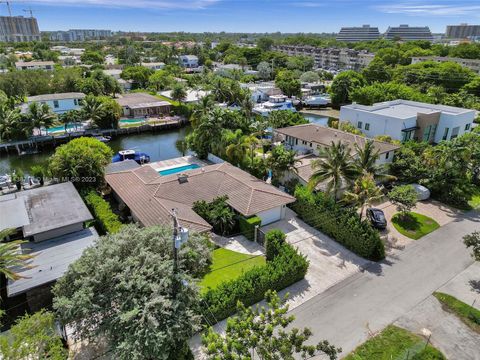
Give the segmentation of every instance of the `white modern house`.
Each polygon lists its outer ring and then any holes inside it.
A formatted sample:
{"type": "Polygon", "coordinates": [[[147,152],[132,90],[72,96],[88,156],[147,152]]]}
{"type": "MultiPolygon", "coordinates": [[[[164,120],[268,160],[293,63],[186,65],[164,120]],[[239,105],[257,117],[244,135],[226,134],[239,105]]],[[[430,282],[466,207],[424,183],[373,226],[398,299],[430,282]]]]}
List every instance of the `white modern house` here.
{"type": "Polygon", "coordinates": [[[253,83],[239,84],[242,88],[250,90],[251,94],[251,98],[254,103],[259,103],[263,102],[268,101],[269,97],[273,95],[282,95],[281,90],[275,86],[274,82],[262,82],[260,83],[253,83]]]}
{"type": "Polygon", "coordinates": [[[253,112],[263,116],[267,116],[273,111],[284,110],[288,110],[296,113],[296,109],[291,100],[289,100],[287,96],[283,95],[270,95],[268,101],[257,105],[253,107],[253,112]]]}
{"type": "Polygon", "coordinates": [[[57,114],[61,114],[66,112],[70,110],[79,110],[81,107],[81,101],[87,96],[83,93],[77,92],[73,92],[69,93],[61,93],[47,94],[28,97],[26,103],[22,107],[25,111],[29,104],[36,102],[49,105],[53,112],[57,114]]]}
{"type": "Polygon", "coordinates": [[[52,61],[28,61],[30,62],[18,61],[20,62],[15,62],[15,66],[17,70],[42,70],[53,71],[55,63],[52,61]]]}
{"type": "Polygon", "coordinates": [[[179,58],[179,63],[182,67],[187,68],[196,68],[199,66],[198,57],[194,55],[181,55],[177,58],[179,58]]]}
{"type": "Polygon", "coordinates": [[[475,118],[477,114],[475,110],[403,100],[396,100],[374,104],[370,106],[355,104],[341,106],[340,121],[348,122],[355,126],[369,137],[374,137],[380,135],[387,135],[394,139],[402,141],[414,140],[432,143],[438,143],[443,140],[451,140],[471,130],[475,118]]]}
{"type": "Polygon", "coordinates": [[[163,69],[165,67],[165,63],[161,62],[142,62],[141,65],[155,71],[163,69]]]}

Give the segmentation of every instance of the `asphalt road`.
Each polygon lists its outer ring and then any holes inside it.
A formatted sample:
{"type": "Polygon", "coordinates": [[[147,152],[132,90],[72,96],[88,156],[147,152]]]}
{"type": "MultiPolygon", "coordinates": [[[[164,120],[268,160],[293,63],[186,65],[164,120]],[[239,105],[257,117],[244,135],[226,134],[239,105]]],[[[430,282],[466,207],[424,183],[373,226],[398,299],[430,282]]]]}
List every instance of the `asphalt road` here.
{"type": "Polygon", "coordinates": [[[397,257],[389,257],[384,262],[372,265],[362,272],[351,277],[318,295],[296,308],[290,313],[296,317],[294,327],[310,327],[314,334],[311,340],[316,341],[326,339],[336,346],[342,347],[344,356],[366,340],[370,332],[378,332],[427,298],[433,292],[474,262],[462,241],[464,235],[480,229],[480,213],[470,212],[460,216],[452,222],[406,247],[397,257]]]}

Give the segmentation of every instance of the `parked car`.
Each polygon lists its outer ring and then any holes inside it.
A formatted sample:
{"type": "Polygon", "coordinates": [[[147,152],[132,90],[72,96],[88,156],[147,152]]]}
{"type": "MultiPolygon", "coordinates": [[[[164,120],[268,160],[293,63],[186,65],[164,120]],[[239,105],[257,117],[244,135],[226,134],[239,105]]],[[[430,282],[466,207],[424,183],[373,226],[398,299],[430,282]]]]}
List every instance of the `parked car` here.
{"type": "Polygon", "coordinates": [[[384,213],[381,209],[375,208],[368,208],[366,211],[366,215],[368,220],[369,220],[373,227],[379,229],[379,230],[383,230],[385,229],[387,225],[387,221],[385,217],[384,213]]]}
{"type": "Polygon", "coordinates": [[[417,199],[420,201],[429,199],[430,195],[430,190],[424,186],[419,184],[411,184],[411,185],[415,190],[417,194],[417,199]]]}

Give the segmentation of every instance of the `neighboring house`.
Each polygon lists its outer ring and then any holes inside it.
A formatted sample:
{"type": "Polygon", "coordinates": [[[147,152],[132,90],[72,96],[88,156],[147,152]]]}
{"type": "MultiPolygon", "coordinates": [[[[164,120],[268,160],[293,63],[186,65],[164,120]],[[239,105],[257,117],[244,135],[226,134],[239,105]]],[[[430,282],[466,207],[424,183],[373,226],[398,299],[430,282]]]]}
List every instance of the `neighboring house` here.
{"type": "Polygon", "coordinates": [[[122,108],[124,116],[129,117],[139,117],[165,115],[169,114],[171,109],[171,105],[169,102],[160,100],[156,97],[145,93],[131,93],[127,94],[122,94],[119,98],[115,99],[122,108]]]}
{"type": "MultiPolygon", "coordinates": [[[[288,150],[293,150],[299,155],[298,162],[295,166],[296,171],[289,174],[286,179],[297,178],[303,185],[307,184],[313,172],[311,165],[314,160],[318,159],[319,152],[323,148],[330,147],[333,141],[336,143],[341,142],[349,146],[351,151],[352,156],[356,156],[355,148],[355,144],[363,148],[369,139],[365,137],[311,123],[278,129],[274,130],[274,137],[275,141],[280,141],[288,150]]],[[[395,151],[400,147],[393,144],[372,139],[374,142],[374,148],[379,154],[378,164],[390,164],[393,160],[395,151]]]]}
{"type": "Polygon", "coordinates": [[[121,73],[124,71],[121,69],[105,69],[104,68],[103,73],[116,79],[119,84],[123,89],[125,91],[129,91],[132,87],[132,80],[125,80],[121,78],[121,73]]]}
{"type": "Polygon", "coordinates": [[[149,165],[141,166],[130,163],[125,164],[125,169],[111,168],[107,169],[106,181],[113,191],[117,199],[128,207],[134,220],[143,226],[150,226],[162,224],[171,224],[171,210],[176,209],[179,222],[184,226],[192,230],[202,232],[209,231],[213,227],[191,209],[195,201],[202,200],[209,202],[220,196],[228,196],[228,204],[238,213],[247,217],[256,215],[260,217],[263,225],[277,221],[284,218],[287,204],[294,202],[295,198],[260,180],[240,169],[226,162],[202,167],[184,172],[170,175],[161,175],[149,165]]]}
{"type": "Polygon", "coordinates": [[[93,219],[93,218],[71,181],[5,195],[0,197],[0,229],[11,228],[16,230],[16,238],[22,237],[29,241],[21,245],[19,250],[23,253],[34,255],[33,259],[28,262],[29,266],[15,269],[23,278],[14,281],[9,279],[7,286],[7,294],[9,298],[26,293],[29,304],[34,306],[43,300],[44,295],[51,299],[49,291],[50,285],[64,274],[70,264],[80,257],[84,249],[92,245],[94,241],[98,236],[94,228],[85,228],[84,223],[93,219]],[[29,303],[31,298],[33,303],[29,303]]]}
{"type": "Polygon", "coordinates": [[[366,106],[357,104],[342,106],[340,113],[340,121],[348,122],[355,126],[369,137],[374,137],[380,135],[390,135],[392,139],[404,141],[412,140],[425,141],[431,143],[438,143],[443,140],[451,140],[471,130],[477,112],[473,110],[442,105],[436,105],[404,100],[395,100],[366,106]]]}
{"type": "MultiPolygon", "coordinates": [[[[187,95],[182,101],[184,103],[195,103],[199,102],[202,98],[210,94],[210,91],[198,90],[193,90],[189,89],[185,91],[187,95]]],[[[172,92],[171,90],[167,90],[159,93],[161,95],[169,99],[172,99],[172,95],[171,97],[172,92]]]]}
{"type": "Polygon", "coordinates": [[[278,95],[282,95],[281,90],[275,86],[274,82],[263,82],[261,83],[255,83],[241,84],[241,87],[250,90],[251,94],[251,98],[254,103],[259,103],[263,102],[268,101],[270,96],[278,95]]]}
{"type": "Polygon", "coordinates": [[[427,61],[432,61],[440,63],[443,62],[453,62],[458,64],[464,67],[466,67],[480,75],[480,59],[469,59],[450,57],[427,56],[422,56],[420,57],[412,57],[412,64],[421,63],[427,61]]]}
{"type": "Polygon", "coordinates": [[[199,66],[198,57],[194,55],[181,55],[177,58],[179,58],[179,65],[185,68],[196,68],[199,66]]]}
{"type": "Polygon", "coordinates": [[[155,71],[163,69],[165,67],[165,63],[161,62],[142,62],[141,65],[155,71]]]}
{"type": "Polygon", "coordinates": [[[30,104],[34,102],[50,105],[49,106],[55,114],[61,114],[70,110],[78,110],[81,108],[81,104],[86,95],[84,93],[76,92],[70,93],[59,93],[40,95],[28,97],[26,103],[21,107],[25,112],[30,104]]]}
{"type": "Polygon", "coordinates": [[[55,63],[52,61],[32,61],[28,62],[18,61],[20,62],[15,62],[15,66],[17,70],[42,70],[53,71],[55,63]]]}

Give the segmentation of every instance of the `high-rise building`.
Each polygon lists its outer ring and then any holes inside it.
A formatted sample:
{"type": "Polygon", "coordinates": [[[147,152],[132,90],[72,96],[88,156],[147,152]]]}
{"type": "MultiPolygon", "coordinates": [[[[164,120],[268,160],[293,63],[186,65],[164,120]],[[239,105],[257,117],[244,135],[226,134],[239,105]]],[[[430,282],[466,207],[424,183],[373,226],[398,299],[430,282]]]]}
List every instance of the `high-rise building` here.
{"type": "Polygon", "coordinates": [[[112,36],[112,30],[82,29],[71,29],[67,31],[55,31],[50,33],[50,40],[55,41],[73,42],[74,41],[99,40],[107,38],[112,36]]]}
{"type": "Polygon", "coordinates": [[[397,39],[405,41],[422,40],[433,41],[433,36],[428,26],[422,27],[411,27],[408,25],[401,25],[398,27],[389,27],[384,35],[385,38],[389,40],[397,40],[397,39]]]}
{"type": "Polygon", "coordinates": [[[446,29],[446,37],[448,38],[459,39],[463,39],[473,37],[479,37],[480,35],[480,25],[469,25],[465,23],[463,23],[459,25],[448,25],[446,29]]]}
{"type": "Polygon", "coordinates": [[[364,25],[361,27],[342,27],[336,39],[339,41],[350,42],[371,41],[376,40],[380,38],[380,33],[378,27],[372,27],[369,25],[364,25]]]}
{"type": "Polygon", "coordinates": [[[40,32],[38,26],[37,19],[33,17],[13,16],[0,16],[0,42],[14,42],[33,41],[37,41],[41,40],[40,32]]]}

